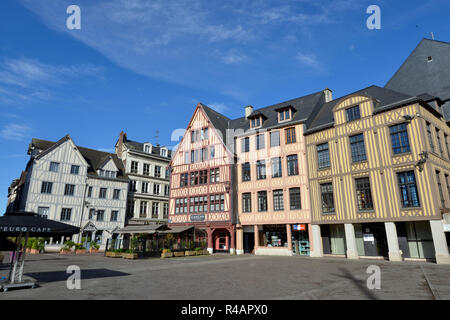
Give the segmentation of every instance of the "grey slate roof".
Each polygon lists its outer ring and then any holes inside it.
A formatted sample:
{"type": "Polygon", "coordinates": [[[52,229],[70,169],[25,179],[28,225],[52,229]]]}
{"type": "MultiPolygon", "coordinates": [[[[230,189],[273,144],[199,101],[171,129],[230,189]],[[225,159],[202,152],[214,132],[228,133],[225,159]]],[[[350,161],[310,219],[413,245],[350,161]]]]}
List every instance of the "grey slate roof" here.
{"type": "MultiPolygon", "coordinates": [[[[444,101],[450,99],[450,43],[426,39],[423,39],[394,75],[384,87],[411,95],[419,95],[425,93],[441,98],[444,101]],[[432,60],[428,61],[429,56],[432,60]]],[[[442,107],[445,119],[450,120],[450,100],[442,107]]]]}
{"type": "MultiPolygon", "coordinates": [[[[347,95],[343,97],[333,100],[318,107],[318,109],[315,115],[308,123],[306,134],[308,134],[334,126],[333,108],[342,101],[353,95],[363,95],[375,99],[377,102],[374,109],[374,113],[385,111],[407,103],[412,103],[430,98],[431,96],[427,94],[422,96],[422,98],[405,94],[388,89],[375,86],[372,86],[347,95]]],[[[440,114],[434,109],[430,107],[433,112],[439,116],[440,114]]]]}
{"type": "MultiPolygon", "coordinates": [[[[125,136],[124,138],[124,144],[131,150],[132,150],[143,153],[147,155],[148,155],[148,153],[144,151],[144,143],[128,140],[125,136]]],[[[164,157],[160,155],[160,149],[163,147],[156,145],[152,145],[152,155],[167,160],[171,158],[172,151],[168,149],[168,157],[164,157]]]]}
{"type": "MultiPolygon", "coordinates": [[[[89,165],[88,171],[88,175],[98,177],[97,170],[110,158],[112,159],[119,170],[117,177],[119,179],[128,179],[122,161],[118,158],[116,154],[109,153],[92,149],[77,146],[78,149],[83,157],[89,165]]],[[[35,157],[37,158],[41,157],[55,147],[71,138],[68,134],[65,137],[56,142],[33,138],[29,146],[30,151],[32,147],[40,150],[40,154],[35,157]]]]}

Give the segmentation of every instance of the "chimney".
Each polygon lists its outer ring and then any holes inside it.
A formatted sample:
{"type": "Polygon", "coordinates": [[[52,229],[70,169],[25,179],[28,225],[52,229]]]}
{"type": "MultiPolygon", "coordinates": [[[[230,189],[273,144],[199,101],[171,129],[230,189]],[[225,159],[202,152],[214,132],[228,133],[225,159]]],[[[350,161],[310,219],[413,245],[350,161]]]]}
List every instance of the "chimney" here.
{"type": "Polygon", "coordinates": [[[325,97],[325,102],[327,103],[333,100],[332,91],[331,89],[327,88],[323,90],[325,97]]]}
{"type": "Polygon", "coordinates": [[[245,107],[245,118],[248,118],[253,111],[253,106],[249,105],[245,107]]]}
{"type": "Polygon", "coordinates": [[[126,132],[125,134],[122,130],[121,133],[120,133],[116,148],[116,153],[119,159],[122,159],[122,155],[123,145],[124,140],[126,140],[126,132]]]}

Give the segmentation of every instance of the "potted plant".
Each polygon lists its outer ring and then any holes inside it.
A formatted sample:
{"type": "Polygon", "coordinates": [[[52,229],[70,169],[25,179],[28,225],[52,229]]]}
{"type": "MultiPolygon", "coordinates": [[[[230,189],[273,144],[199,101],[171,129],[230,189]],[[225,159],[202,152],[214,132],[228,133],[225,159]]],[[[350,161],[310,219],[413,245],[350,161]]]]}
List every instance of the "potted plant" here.
{"type": "Polygon", "coordinates": [[[40,248],[39,244],[40,245],[37,239],[33,239],[31,246],[30,253],[33,254],[40,254],[40,248]]]}
{"type": "Polygon", "coordinates": [[[71,254],[73,252],[72,249],[75,245],[76,244],[72,241],[66,241],[63,247],[60,251],[60,254],[71,254]]]}
{"type": "Polygon", "coordinates": [[[112,249],[106,252],[106,257],[117,258],[121,258],[123,255],[122,250],[120,249],[112,249]]]}
{"type": "Polygon", "coordinates": [[[173,257],[173,252],[169,249],[163,249],[161,254],[161,258],[168,258],[173,257]]]}
{"type": "Polygon", "coordinates": [[[90,244],[89,252],[90,254],[94,253],[98,253],[99,251],[100,245],[95,242],[96,241],[91,241],[90,244]]]}
{"type": "MultiPolygon", "coordinates": [[[[27,244],[26,251],[27,253],[31,253],[32,248],[34,244],[36,241],[36,239],[34,238],[29,238],[27,244]]],[[[24,243],[23,244],[24,246],[24,243]]]]}
{"type": "Polygon", "coordinates": [[[176,251],[172,254],[174,254],[174,257],[184,257],[185,255],[185,251],[176,251]]]}
{"type": "Polygon", "coordinates": [[[122,257],[126,259],[136,259],[138,258],[138,254],[136,253],[134,249],[129,249],[124,252],[126,253],[123,253],[122,257]]]}
{"type": "Polygon", "coordinates": [[[198,255],[203,255],[203,251],[202,248],[197,247],[197,248],[194,249],[195,254],[198,255]]]}
{"type": "Polygon", "coordinates": [[[75,246],[75,254],[86,254],[86,249],[84,248],[82,243],[77,243],[73,246],[75,246]]]}

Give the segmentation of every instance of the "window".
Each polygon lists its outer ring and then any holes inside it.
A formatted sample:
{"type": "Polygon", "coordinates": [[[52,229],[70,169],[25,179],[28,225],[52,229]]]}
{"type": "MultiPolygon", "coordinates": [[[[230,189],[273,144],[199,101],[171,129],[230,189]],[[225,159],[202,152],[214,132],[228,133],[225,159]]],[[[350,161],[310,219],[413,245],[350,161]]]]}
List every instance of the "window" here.
{"type": "Polygon", "coordinates": [[[168,152],[168,150],[163,148],[160,149],[160,154],[161,156],[166,157],[168,152]]]}
{"type": "Polygon", "coordinates": [[[265,143],[264,134],[258,134],[260,135],[256,135],[256,150],[260,150],[265,148],[265,143]]]}
{"type": "Polygon", "coordinates": [[[208,159],[208,149],[206,148],[202,148],[201,153],[201,159],[202,163],[203,161],[207,161],[208,159]]]}
{"type": "Polygon", "coordinates": [[[241,152],[246,153],[250,151],[250,141],[249,137],[246,137],[241,139],[241,152]]]}
{"type": "Polygon", "coordinates": [[[71,168],[71,174],[76,175],[78,175],[79,174],[80,166],[76,165],[72,165],[71,168]]]}
{"type": "Polygon", "coordinates": [[[144,163],[143,166],[143,175],[150,176],[150,164],[144,163]]]}
{"type": "Polygon", "coordinates": [[[437,127],[436,129],[437,145],[438,145],[441,156],[445,155],[444,154],[441,142],[440,133],[440,131],[437,127]]]}
{"type": "Polygon", "coordinates": [[[166,166],[165,175],[165,179],[170,179],[170,176],[171,170],[169,166],[167,168],[166,166]]]}
{"type": "Polygon", "coordinates": [[[95,220],[100,221],[104,221],[104,212],[106,211],[102,210],[97,210],[97,219],[95,220]]]}
{"type": "Polygon", "coordinates": [[[106,199],[107,189],[108,188],[100,188],[99,193],[99,198],[102,199],[106,199]]]}
{"type": "Polygon", "coordinates": [[[89,220],[92,220],[95,214],[95,209],[91,208],[89,211],[89,218],[88,216],[89,220]]]}
{"type": "Polygon", "coordinates": [[[280,132],[278,131],[274,131],[270,133],[270,145],[271,147],[275,147],[280,146],[280,132]]]}
{"type": "Polygon", "coordinates": [[[49,215],[49,207],[38,207],[38,215],[43,218],[47,219],[49,215]]]}
{"type": "Polygon", "coordinates": [[[161,166],[155,166],[155,169],[154,176],[159,178],[160,176],[161,178],[161,166]]]}
{"type": "Polygon", "coordinates": [[[360,178],[355,180],[356,184],[356,193],[358,205],[358,209],[362,211],[365,210],[373,210],[373,203],[372,199],[370,186],[370,182],[369,178],[365,177],[367,178],[360,178]]]}
{"type": "Polygon", "coordinates": [[[290,206],[290,210],[301,210],[301,199],[300,188],[290,188],[289,190],[290,206]]]}
{"type": "Polygon", "coordinates": [[[161,185],[159,184],[154,184],[153,193],[155,195],[160,195],[161,189],[161,185]]]}
{"type": "Polygon", "coordinates": [[[267,211],[267,192],[265,191],[262,191],[258,192],[258,210],[259,212],[263,212],[267,211]]]}
{"type": "Polygon", "coordinates": [[[271,166],[272,176],[273,178],[282,177],[282,173],[281,158],[279,157],[277,158],[272,158],[271,161],[271,166]]]}
{"type": "Polygon", "coordinates": [[[157,202],[153,202],[152,205],[152,217],[153,219],[157,219],[159,214],[159,203],[157,202]]]}
{"type": "Polygon", "coordinates": [[[224,211],[224,194],[218,194],[216,195],[210,195],[210,211],[213,212],[219,212],[224,211]]]}
{"type": "Polygon", "coordinates": [[[72,196],[74,195],[75,185],[70,184],[66,184],[65,187],[64,195],[67,196],[72,196]]]}
{"type": "Polygon", "coordinates": [[[447,190],[448,195],[450,198],[450,190],[449,175],[447,174],[445,174],[445,178],[447,190]]]}
{"type": "Polygon", "coordinates": [[[434,152],[435,152],[435,150],[433,140],[431,128],[431,124],[427,122],[426,121],[426,126],[428,139],[431,151],[434,152]]]}
{"type": "Polygon", "coordinates": [[[295,128],[288,128],[290,129],[285,129],[286,143],[287,144],[295,143],[296,141],[296,139],[295,128]]]}
{"type": "Polygon", "coordinates": [[[129,191],[132,192],[137,192],[137,181],[133,180],[130,180],[129,187],[129,191]]]}
{"type": "Polygon", "coordinates": [[[185,152],[185,164],[189,164],[190,162],[189,152],[185,152]]]}
{"type": "Polygon", "coordinates": [[[403,123],[398,125],[392,126],[389,128],[391,137],[391,141],[394,154],[398,154],[410,152],[410,148],[409,141],[406,124],[404,123],[403,123]]]}
{"type": "Polygon", "coordinates": [[[360,119],[361,117],[360,113],[360,109],[359,105],[352,107],[347,109],[346,111],[346,115],[347,121],[348,122],[360,119]]]}
{"type": "Polygon", "coordinates": [[[323,169],[331,167],[330,166],[330,161],[329,148],[328,143],[324,143],[324,144],[317,145],[318,163],[318,165],[319,169],[323,169]]]}
{"type": "Polygon", "coordinates": [[[445,198],[444,198],[442,186],[440,178],[440,171],[436,171],[436,177],[438,189],[440,197],[441,203],[441,208],[445,208],[445,198]]]}
{"type": "Polygon", "coordinates": [[[111,212],[111,216],[110,221],[115,222],[118,220],[118,211],[114,210],[112,211],[111,212]]]}
{"type": "Polygon", "coordinates": [[[164,203],[163,206],[163,219],[167,219],[168,217],[168,203],[164,203]]]}
{"type": "Polygon", "coordinates": [[[127,203],[127,216],[130,217],[134,217],[135,205],[135,201],[133,200],[129,200],[127,203]]]}
{"type": "Polygon", "coordinates": [[[329,213],[333,213],[335,212],[334,203],[334,199],[333,192],[332,183],[325,183],[327,184],[322,184],[320,185],[322,201],[322,213],[326,214],[329,213]]]}
{"type": "Polygon", "coordinates": [[[251,206],[251,193],[243,193],[242,196],[242,209],[244,213],[250,213],[252,211],[251,206]]]}
{"type": "Polygon", "coordinates": [[[296,155],[289,155],[291,156],[287,156],[287,162],[288,176],[294,176],[299,174],[298,163],[298,156],[296,155]]]}
{"type": "Polygon", "coordinates": [[[180,187],[187,187],[188,185],[189,174],[188,173],[184,173],[180,175],[180,187]]]}
{"type": "Polygon", "coordinates": [[[211,160],[215,158],[215,146],[210,146],[210,158],[211,160]]]}
{"type": "Polygon", "coordinates": [[[366,159],[366,155],[364,142],[364,138],[363,134],[359,134],[350,137],[350,144],[352,157],[352,161],[354,162],[358,162],[365,161],[366,159]]]}
{"type": "Polygon", "coordinates": [[[131,173],[137,174],[138,172],[138,162],[134,161],[131,161],[131,173]]]}
{"type": "Polygon", "coordinates": [[[416,207],[420,206],[417,189],[414,171],[405,172],[397,173],[398,180],[400,191],[401,203],[403,208],[416,207]]]}
{"type": "Polygon", "coordinates": [[[279,120],[280,122],[288,120],[291,118],[290,111],[290,109],[284,109],[286,110],[279,111],[279,120]]]}
{"type": "Polygon", "coordinates": [[[146,218],[147,216],[147,208],[148,202],[146,201],[141,201],[140,204],[140,212],[139,217],[142,218],[146,218]]]}
{"type": "Polygon", "coordinates": [[[41,193],[44,194],[51,194],[52,192],[52,187],[53,183],[51,182],[43,181],[41,187],[41,193]]]}
{"type": "Polygon", "coordinates": [[[149,186],[148,182],[142,182],[141,187],[141,192],[144,193],[148,193],[148,186],[149,186]]]}
{"type": "Polygon", "coordinates": [[[87,196],[88,198],[92,197],[92,192],[93,188],[94,187],[90,186],[89,185],[88,190],[87,196]]]}
{"type": "Polygon", "coordinates": [[[187,213],[187,205],[188,203],[187,198],[182,198],[180,199],[176,199],[175,202],[175,213],[178,214],[187,213]]]}
{"type": "Polygon", "coordinates": [[[201,172],[200,170],[199,177],[199,183],[200,185],[207,184],[208,182],[208,171],[206,170],[202,170],[201,172]]]}
{"type": "Polygon", "coordinates": [[[199,173],[198,171],[196,172],[191,172],[191,177],[190,184],[191,186],[195,186],[199,184],[199,173]]]}
{"type": "Polygon", "coordinates": [[[60,171],[59,170],[59,163],[55,162],[50,162],[50,166],[49,171],[56,172],[60,171]]]}
{"type": "Polygon", "coordinates": [[[219,173],[220,173],[219,168],[215,168],[210,170],[210,183],[216,183],[220,182],[220,178],[219,173]]]}
{"type": "Polygon", "coordinates": [[[284,210],[284,209],[283,190],[274,190],[273,193],[273,201],[274,211],[280,211],[284,210]]]}
{"type": "Polygon", "coordinates": [[[152,151],[152,146],[148,144],[145,144],[144,147],[144,152],[147,153],[151,153],[152,151]]]}
{"type": "Polygon", "coordinates": [[[71,219],[71,215],[72,209],[70,208],[62,208],[61,213],[60,220],[63,221],[70,221],[71,219]]]}
{"type": "Polygon", "coordinates": [[[251,170],[250,163],[247,162],[242,164],[242,180],[243,182],[252,180],[251,179],[251,170]]]}
{"type": "Polygon", "coordinates": [[[258,117],[251,120],[251,128],[257,128],[261,126],[262,124],[261,117],[258,117]]]}
{"type": "Polygon", "coordinates": [[[118,189],[114,189],[113,194],[113,199],[119,200],[120,198],[120,190],[118,189]]]}
{"type": "Polygon", "coordinates": [[[165,185],[164,188],[164,194],[165,196],[169,196],[169,185],[165,185]]]}
{"type": "Polygon", "coordinates": [[[265,160],[260,160],[256,162],[257,176],[257,180],[261,180],[266,179],[266,171],[265,160]]]}
{"type": "Polygon", "coordinates": [[[450,160],[450,151],[448,143],[448,135],[444,134],[444,138],[447,151],[447,156],[450,160]]]}

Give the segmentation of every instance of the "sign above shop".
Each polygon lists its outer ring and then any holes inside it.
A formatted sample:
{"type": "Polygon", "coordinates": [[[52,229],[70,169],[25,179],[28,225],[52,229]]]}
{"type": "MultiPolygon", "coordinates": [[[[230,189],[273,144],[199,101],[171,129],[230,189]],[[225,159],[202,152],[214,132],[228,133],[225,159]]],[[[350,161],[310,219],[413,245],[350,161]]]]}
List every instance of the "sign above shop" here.
{"type": "Polygon", "coordinates": [[[297,225],[293,225],[293,230],[296,231],[305,231],[306,229],[306,225],[304,224],[295,224],[297,225]]]}
{"type": "Polygon", "coordinates": [[[192,222],[199,221],[204,221],[205,219],[205,215],[203,214],[201,215],[192,215],[191,214],[190,219],[192,222]]]}

